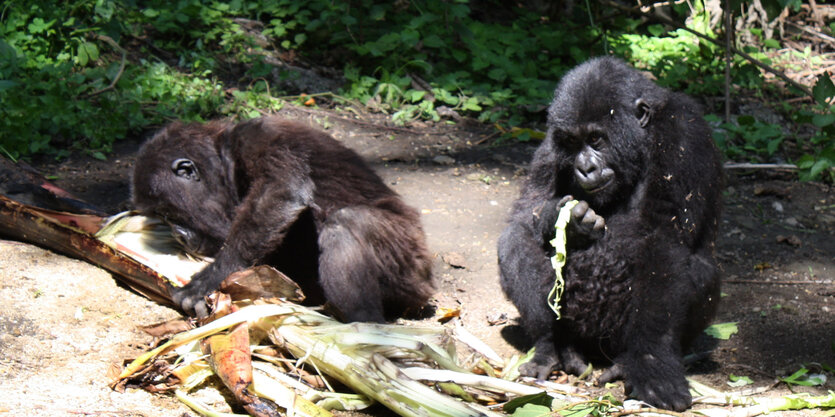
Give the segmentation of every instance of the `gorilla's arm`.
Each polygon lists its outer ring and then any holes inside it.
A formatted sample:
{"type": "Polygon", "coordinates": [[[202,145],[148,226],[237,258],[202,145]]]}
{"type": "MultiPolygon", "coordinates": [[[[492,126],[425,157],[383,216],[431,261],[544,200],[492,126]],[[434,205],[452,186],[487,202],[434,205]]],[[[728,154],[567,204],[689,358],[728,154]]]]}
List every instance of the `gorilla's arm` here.
{"type": "Polygon", "coordinates": [[[261,165],[265,170],[249,188],[241,204],[237,209],[230,231],[213,263],[192,277],[191,283],[173,292],[173,300],[189,313],[194,312],[199,316],[204,316],[208,313],[203,298],[218,287],[229,274],[253,265],[279,246],[283,240],[289,228],[303,212],[313,205],[314,184],[308,173],[307,164],[288,153],[276,153],[270,156],[262,156],[264,160],[261,165]]]}
{"type": "Polygon", "coordinates": [[[547,295],[555,279],[555,273],[549,257],[550,240],[554,237],[554,227],[559,209],[570,197],[566,198],[554,199],[539,202],[529,201],[519,201],[514,211],[511,222],[499,238],[498,251],[502,287],[510,299],[516,301],[525,301],[516,303],[521,316],[525,332],[533,340],[536,353],[534,358],[522,367],[521,372],[525,375],[545,379],[553,369],[561,368],[570,372],[581,373],[585,370],[585,364],[578,352],[569,343],[561,343],[558,350],[553,335],[564,333],[559,331],[559,324],[553,312],[547,304],[547,295]]]}

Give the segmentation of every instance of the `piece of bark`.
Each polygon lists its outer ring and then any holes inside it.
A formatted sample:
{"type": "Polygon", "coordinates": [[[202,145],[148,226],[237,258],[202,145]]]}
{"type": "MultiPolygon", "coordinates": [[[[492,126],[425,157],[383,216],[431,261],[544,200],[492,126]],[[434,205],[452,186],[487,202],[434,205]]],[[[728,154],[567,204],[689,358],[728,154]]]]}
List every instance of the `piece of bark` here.
{"type": "Polygon", "coordinates": [[[27,206],[0,194],[0,235],[27,242],[67,255],[84,260],[112,272],[119,280],[141,294],[157,302],[172,305],[168,284],[163,276],[152,269],[113,249],[93,236],[105,221],[105,217],[60,212],[27,206]]]}

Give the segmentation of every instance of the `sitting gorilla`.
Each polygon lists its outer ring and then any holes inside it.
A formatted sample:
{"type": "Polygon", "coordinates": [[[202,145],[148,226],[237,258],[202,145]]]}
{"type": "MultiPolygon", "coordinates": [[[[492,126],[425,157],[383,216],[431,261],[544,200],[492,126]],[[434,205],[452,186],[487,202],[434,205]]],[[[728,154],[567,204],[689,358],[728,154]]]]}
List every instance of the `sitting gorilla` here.
{"type": "Polygon", "coordinates": [[[523,374],[545,379],[556,367],[579,375],[586,367],[580,351],[590,348],[612,359],[614,364],[600,377],[601,383],[624,377],[628,393],[655,406],[676,410],[686,409],[691,402],[682,362],[682,351],[713,317],[719,298],[719,275],[712,255],[720,207],[722,168],[708,127],[697,104],[686,96],[663,89],[621,61],[607,56],[582,64],[564,76],[548,111],[547,136],[533,157],[528,178],[497,246],[502,288],[519,311],[522,326],[535,345],[535,357],[522,370],[523,374]],[[559,207],[572,198],[581,201],[572,209],[567,231],[567,260],[563,271],[565,284],[559,321],[545,300],[556,279],[549,258],[555,253],[550,244],[559,207]]]}
{"type": "Polygon", "coordinates": [[[273,265],[299,283],[306,294],[321,294],[338,309],[345,320],[382,322],[389,317],[423,306],[435,290],[431,275],[431,263],[417,211],[405,204],[358,156],[325,133],[274,117],[266,117],[235,124],[221,120],[198,125],[173,122],[142,146],[136,161],[132,187],[134,205],[144,214],[162,217],[172,225],[174,235],[191,252],[215,257],[214,262],[196,274],[188,285],[172,290],[172,298],[184,311],[202,316],[207,314],[204,296],[215,290],[229,274],[259,263],[273,265]]]}

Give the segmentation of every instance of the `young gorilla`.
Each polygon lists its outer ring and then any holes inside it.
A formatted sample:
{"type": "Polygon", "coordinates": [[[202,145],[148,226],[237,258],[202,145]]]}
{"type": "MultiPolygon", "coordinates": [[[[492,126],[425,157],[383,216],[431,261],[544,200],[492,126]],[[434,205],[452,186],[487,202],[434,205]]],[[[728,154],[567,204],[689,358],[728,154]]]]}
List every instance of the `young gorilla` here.
{"type": "Polygon", "coordinates": [[[661,88],[619,60],[607,57],[592,60],[570,71],[560,83],[548,112],[548,134],[532,159],[530,176],[512,210],[509,225],[499,239],[498,250],[502,288],[519,310],[523,327],[536,346],[535,358],[522,369],[523,374],[545,379],[555,367],[577,374],[586,370],[580,348],[595,348],[613,360],[613,365],[600,377],[601,383],[623,377],[631,395],[659,407],[683,411],[692,403],[681,358],[683,349],[711,320],[719,299],[719,276],[712,254],[720,209],[721,165],[708,128],[696,103],[684,95],[661,88]],[[548,258],[555,253],[550,244],[559,207],[572,198],[581,201],[571,210],[560,321],[545,301],[556,277],[548,258]]]}
{"type": "Polygon", "coordinates": [[[273,117],[264,117],[237,124],[219,121],[202,124],[171,123],[143,146],[137,158],[133,178],[133,202],[140,212],[165,218],[172,225],[174,234],[191,252],[215,257],[215,261],[194,276],[190,284],[172,291],[173,299],[186,312],[206,315],[205,296],[216,289],[229,274],[258,263],[271,264],[298,282],[306,293],[320,293],[338,309],[345,320],[381,322],[408,309],[422,307],[434,291],[431,275],[431,263],[417,212],[402,201],[357,155],[326,134],[299,124],[273,117]]]}

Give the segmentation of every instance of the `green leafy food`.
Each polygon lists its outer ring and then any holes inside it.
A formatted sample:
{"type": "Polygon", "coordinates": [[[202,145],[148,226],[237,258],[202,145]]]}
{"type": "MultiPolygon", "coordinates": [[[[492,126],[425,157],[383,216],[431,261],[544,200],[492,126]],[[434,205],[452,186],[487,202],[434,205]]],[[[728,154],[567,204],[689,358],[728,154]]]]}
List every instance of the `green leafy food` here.
{"type": "Polygon", "coordinates": [[[526,404],[523,406],[515,409],[511,415],[513,417],[547,417],[552,415],[550,407],[541,405],[533,404],[526,404]]]}
{"type": "Polygon", "coordinates": [[[732,387],[739,387],[747,385],[753,384],[753,380],[746,376],[738,376],[730,373],[728,385],[732,387]]]}
{"type": "Polygon", "coordinates": [[[809,369],[803,367],[791,375],[780,380],[790,385],[811,386],[822,386],[826,381],[826,376],[822,374],[809,374],[809,369]]]}
{"type": "Polygon", "coordinates": [[[528,405],[533,405],[545,408],[550,411],[550,408],[554,399],[545,392],[544,391],[540,393],[517,397],[504,404],[502,410],[508,413],[515,413],[519,409],[528,405]]]}
{"type": "Polygon", "coordinates": [[[720,323],[709,326],[704,331],[706,334],[715,338],[725,340],[729,339],[732,335],[738,332],[737,322],[727,322],[725,323],[720,323]]]}
{"type": "Polygon", "coordinates": [[[561,207],[555,225],[555,237],[549,242],[555,249],[555,254],[551,259],[551,264],[555,271],[555,283],[547,298],[549,307],[553,310],[556,315],[558,320],[561,318],[560,305],[559,305],[565,286],[562,269],[565,264],[567,252],[566,247],[566,228],[571,216],[571,209],[580,202],[576,200],[570,200],[561,207]]]}

